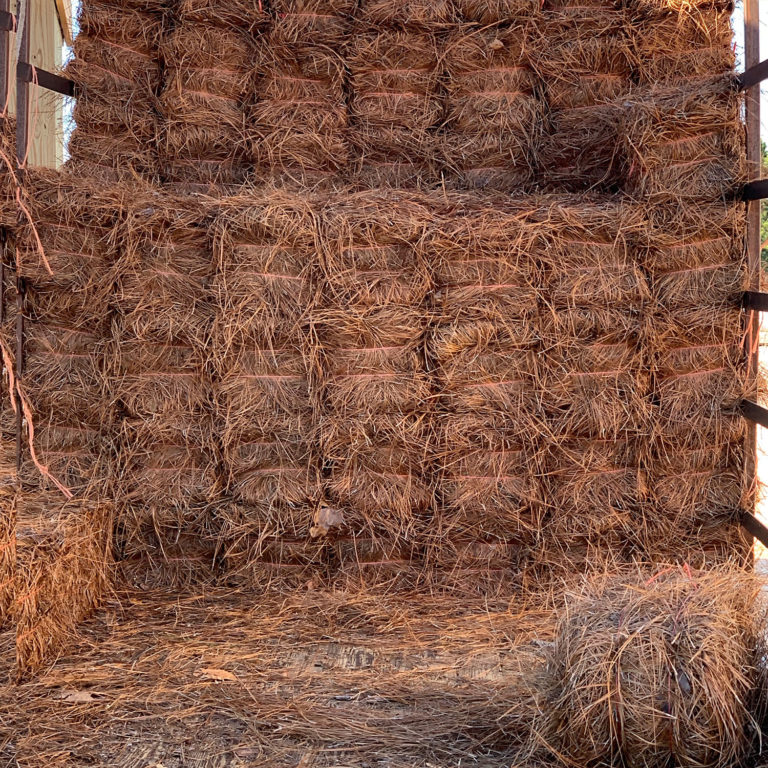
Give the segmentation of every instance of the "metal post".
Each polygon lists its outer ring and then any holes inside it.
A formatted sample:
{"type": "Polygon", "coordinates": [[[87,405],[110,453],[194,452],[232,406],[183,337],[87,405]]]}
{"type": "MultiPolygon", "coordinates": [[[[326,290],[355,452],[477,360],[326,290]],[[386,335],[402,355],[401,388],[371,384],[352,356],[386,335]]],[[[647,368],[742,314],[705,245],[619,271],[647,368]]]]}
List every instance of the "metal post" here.
{"type": "MultiPolygon", "coordinates": [[[[16,139],[17,173],[20,186],[23,182],[29,144],[29,83],[25,78],[17,74],[16,81],[16,109],[17,131],[16,139]]],[[[17,381],[21,381],[24,370],[24,281],[18,274],[17,268],[16,285],[17,313],[16,324],[16,373],[17,381]]],[[[21,30],[18,63],[28,63],[30,56],[30,20],[27,7],[27,15],[21,30]]],[[[22,410],[20,406],[17,411],[16,430],[16,453],[17,471],[21,470],[23,441],[22,428],[23,430],[22,410]]],[[[23,222],[19,210],[19,225],[23,222]]]]}
{"type": "MultiPolygon", "coordinates": [[[[746,141],[746,152],[748,168],[748,178],[755,180],[761,179],[760,99],[760,83],[746,89],[745,95],[746,141]]],[[[746,202],[747,208],[746,256],[749,279],[748,289],[754,291],[760,291],[760,273],[761,243],[760,232],[761,200],[746,202]]],[[[745,69],[749,69],[760,62],[759,38],[759,0],[744,0],[745,28],[745,69]]],[[[759,312],[749,308],[746,312],[746,331],[745,338],[749,381],[756,381],[759,370],[759,312]]],[[[745,457],[746,486],[749,490],[751,506],[755,504],[757,484],[757,426],[748,421],[745,457]]]]}
{"type": "MultiPolygon", "coordinates": [[[[10,64],[10,47],[9,42],[10,36],[8,32],[0,32],[0,114],[6,116],[8,107],[10,88],[9,78],[10,64]]],[[[0,0],[0,12],[10,12],[10,0],[0,0]]]]}

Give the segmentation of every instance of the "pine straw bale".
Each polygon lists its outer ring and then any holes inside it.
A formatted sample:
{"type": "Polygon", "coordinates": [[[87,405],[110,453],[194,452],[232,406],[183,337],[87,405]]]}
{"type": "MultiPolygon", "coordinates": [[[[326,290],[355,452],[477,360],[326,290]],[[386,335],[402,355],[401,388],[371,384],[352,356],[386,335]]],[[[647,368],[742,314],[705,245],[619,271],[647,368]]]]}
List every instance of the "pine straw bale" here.
{"type": "MultiPolygon", "coordinates": [[[[279,536],[236,536],[232,542],[226,542],[222,555],[227,582],[250,589],[283,591],[320,587],[329,577],[328,555],[329,545],[325,542],[302,538],[294,538],[289,535],[279,536]]],[[[240,514],[249,519],[252,513],[246,509],[240,514]]]]}
{"type": "Polygon", "coordinates": [[[542,683],[546,692],[542,702],[543,737],[555,754],[578,763],[611,764],[617,762],[636,768],[667,765],[720,767],[734,764],[751,749],[762,713],[762,668],[764,612],[761,579],[731,566],[704,572],[661,566],[655,571],[629,570],[598,575],[570,598],[559,623],[542,683]]]}
{"type": "Polygon", "coordinates": [[[576,191],[594,187],[609,188],[616,183],[620,171],[617,150],[621,121],[621,105],[613,100],[628,92],[631,86],[631,58],[630,41],[626,31],[627,19],[623,11],[610,4],[564,5],[551,9],[538,29],[540,37],[531,46],[531,64],[544,83],[550,112],[549,125],[540,149],[539,162],[546,180],[560,190],[564,188],[576,191]]]}
{"type": "Polygon", "coordinates": [[[541,11],[541,4],[536,0],[453,0],[454,5],[463,18],[467,21],[488,25],[536,17],[541,11]]]}
{"type": "Polygon", "coordinates": [[[443,135],[443,161],[449,172],[458,174],[459,184],[510,191],[531,180],[543,115],[542,105],[536,93],[535,77],[528,65],[530,28],[523,25],[502,28],[478,29],[474,26],[466,25],[457,29],[446,41],[443,62],[447,75],[447,104],[443,135]]]}
{"type": "Polygon", "coordinates": [[[202,350],[209,342],[214,311],[210,283],[215,267],[211,240],[207,230],[212,220],[211,206],[204,200],[176,197],[148,189],[136,189],[121,230],[121,256],[116,268],[117,276],[114,305],[120,316],[121,337],[154,343],[186,344],[202,350]]]}
{"type": "Polygon", "coordinates": [[[548,415],[548,424],[555,435],[601,438],[613,438],[628,432],[635,435],[647,434],[651,418],[650,383],[641,351],[634,342],[590,341],[567,339],[560,346],[548,352],[542,379],[546,394],[545,409],[548,415]]]}
{"type": "Polygon", "coordinates": [[[139,341],[117,328],[112,343],[108,385],[111,398],[123,408],[129,416],[148,419],[166,413],[195,413],[210,406],[211,398],[211,383],[206,371],[206,361],[200,351],[188,345],[139,341]]]}
{"type": "Polygon", "coordinates": [[[0,628],[8,628],[12,619],[11,611],[13,607],[15,593],[14,582],[16,571],[16,507],[15,503],[16,489],[16,468],[14,451],[10,447],[14,438],[15,426],[15,418],[8,405],[4,401],[0,415],[2,430],[3,447],[0,453],[0,628]]]}
{"type": "Polygon", "coordinates": [[[156,531],[171,541],[176,531],[188,529],[208,515],[205,505],[215,500],[220,490],[217,469],[219,458],[213,435],[213,425],[207,413],[166,413],[151,419],[125,419],[122,424],[118,447],[119,455],[116,466],[120,467],[120,475],[116,480],[118,498],[131,506],[132,520],[121,514],[121,522],[126,530],[141,531],[147,520],[151,520],[156,531]]]}
{"type": "Polygon", "coordinates": [[[644,511],[641,542],[649,553],[656,556],[671,542],[694,539],[715,540],[722,534],[725,541],[728,537],[724,532],[728,523],[737,523],[742,510],[749,507],[749,490],[746,485],[743,447],[736,443],[717,445],[707,449],[677,451],[674,456],[668,453],[653,466],[649,474],[650,507],[644,511]]]}
{"type": "Polygon", "coordinates": [[[393,27],[399,27],[409,29],[425,29],[432,32],[455,23],[457,19],[455,3],[451,0],[402,0],[394,2],[390,0],[362,0],[361,6],[358,12],[358,16],[364,23],[372,26],[393,27]]]}
{"type": "Polygon", "coordinates": [[[106,45],[113,43],[123,47],[128,55],[141,54],[152,57],[157,51],[160,38],[167,26],[167,20],[164,15],[165,8],[160,8],[155,12],[131,6],[127,3],[110,0],[90,0],[80,6],[78,13],[79,32],[89,37],[98,39],[106,45]]]}
{"type": "MultiPolygon", "coordinates": [[[[107,298],[112,268],[116,258],[118,246],[115,230],[124,202],[122,191],[105,188],[93,179],[68,176],[54,172],[37,169],[26,173],[23,201],[26,212],[18,229],[16,245],[18,274],[41,293],[72,292],[103,305],[107,298]]],[[[70,301],[64,294],[62,302],[70,301]]]]}
{"type": "Polygon", "coordinates": [[[25,364],[22,386],[31,403],[33,412],[44,422],[53,418],[72,419],[72,426],[97,427],[109,416],[104,400],[104,375],[102,359],[104,352],[104,339],[86,330],[28,321],[25,325],[25,364]]]}
{"type": "Polygon", "coordinates": [[[340,52],[346,42],[349,31],[349,22],[356,12],[358,0],[271,0],[270,8],[274,17],[269,33],[270,44],[287,48],[294,45],[312,45],[340,52]]]}
{"type": "Polygon", "coordinates": [[[732,13],[734,5],[733,0],[629,0],[626,7],[634,13],[643,18],[651,18],[676,14],[681,17],[689,16],[694,17],[700,17],[712,11],[732,13]]]}
{"type": "Polygon", "coordinates": [[[719,76],[703,80],[690,81],[674,86],[657,86],[637,91],[627,103],[624,129],[629,167],[625,188],[629,194],[645,196],[657,202],[680,200],[717,201],[732,195],[745,180],[743,144],[743,127],[740,120],[741,96],[734,90],[729,76],[719,76]]]}
{"type": "MultiPolygon", "coordinates": [[[[729,317],[727,310],[739,307],[746,278],[743,252],[744,206],[734,203],[717,202],[709,204],[656,206],[650,216],[650,227],[646,230],[641,245],[641,257],[644,267],[650,275],[651,290],[662,314],[683,309],[690,311],[705,307],[711,318],[710,328],[707,328],[707,316],[703,313],[696,325],[697,333],[716,337],[729,336],[734,327],[717,327],[729,317]]],[[[729,315],[732,322],[736,320],[735,315],[729,315]]]]}
{"type": "Polygon", "coordinates": [[[528,322],[537,314],[537,295],[541,285],[540,262],[530,256],[536,239],[535,208],[529,198],[517,203],[510,203],[507,197],[464,195],[451,196],[431,230],[424,246],[433,262],[436,285],[435,307],[440,328],[435,337],[431,354],[441,361],[488,338],[510,343],[516,347],[529,347],[536,341],[528,322]]]}
{"type": "Polygon", "coordinates": [[[107,468],[103,460],[104,434],[114,417],[106,392],[101,356],[103,352],[102,339],[89,333],[55,326],[27,322],[25,330],[25,368],[21,384],[30,410],[31,422],[26,425],[36,461],[28,450],[24,452],[19,480],[26,485],[55,490],[55,482],[40,472],[38,465],[42,465],[56,480],[75,494],[102,486],[107,468]]]}
{"type": "Polygon", "coordinates": [[[344,63],[338,48],[325,46],[312,36],[289,45],[274,44],[265,57],[264,70],[257,84],[257,99],[248,112],[248,138],[251,155],[261,177],[285,175],[300,180],[306,175],[307,179],[337,172],[347,164],[348,150],[345,134],[348,120],[344,84],[344,63]]]}
{"type": "Polygon", "coordinates": [[[437,289],[434,300],[435,322],[426,343],[443,412],[434,459],[440,469],[441,504],[437,511],[434,548],[438,556],[442,536],[481,541],[491,536],[516,541],[534,535],[538,525],[539,493],[532,457],[524,450],[526,441],[543,430],[543,415],[537,390],[537,338],[532,321],[537,313],[537,286],[541,274],[529,251],[534,235],[530,205],[456,197],[454,206],[436,226],[428,245],[430,254],[434,254],[437,289]]]}
{"type": "Polygon", "coordinates": [[[524,544],[536,540],[542,521],[543,498],[540,481],[543,471],[536,448],[510,424],[505,429],[501,419],[460,413],[443,413],[438,417],[434,462],[439,472],[439,499],[429,531],[433,549],[433,559],[441,566],[444,561],[460,563],[461,559],[450,542],[485,542],[492,550],[494,542],[500,546],[505,543],[524,544]],[[444,543],[448,551],[442,551],[444,543]]]}
{"type": "Polygon", "coordinates": [[[319,215],[313,198],[291,194],[281,189],[269,189],[258,193],[237,195],[219,200],[213,228],[217,273],[212,286],[217,312],[214,333],[217,355],[224,356],[243,350],[301,350],[309,348],[309,314],[316,300],[314,269],[318,261],[319,215]]]}
{"type": "Polygon", "coordinates": [[[183,162],[190,172],[190,180],[198,183],[219,182],[225,184],[243,182],[245,172],[245,116],[243,102],[253,88],[252,66],[259,56],[256,41],[242,30],[190,22],[179,26],[165,38],[161,47],[166,66],[165,84],[159,99],[159,109],[163,119],[163,132],[159,139],[160,163],[171,166],[183,162]],[[201,158],[209,161],[196,174],[194,166],[185,164],[201,158]],[[210,161],[224,161],[217,170],[210,161]],[[209,173],[216,170],[216,176],[211,180],[209,173]]]}
{"type": "Polygon", "coordinates": [[[217,426],[230,493],[238,500],[251,506],[257,518],[268,517],[289,526],[295,533],[297,525],[307,534],[311,522],[317,491],[319,460],[312,438],[316,418],[306,358],[301,353],[290,349],[279,350],[250,348],[223,358],[215,393],[217,426]]]}
{"type": "Polygon", "coordinates": [[[423,515],[431,504],[433,496],[432,482],[424,466],[430,453],[426,413],[401,415],[380,413],[368,416],[365,420],[350,418],[346,419],[330,416],[320,424],[320,448],[327,470],[325,485],[325,495],[329,506],[338,512],[337,523],[332,527],[342,533],[364,534],[364,538],[381,538],[396,545],[414,540],[423,525],[423,515]]]}
{"type": "Polygon", "coordinates": [[[148,520],[138,534],[134,533],[134,539],[128,540],[120,537],[122,527],[118,526],[116,540],[116,552],[125,551],[124,557],[115,563],[116,581],[132,588],[134,594],[139,590],[162,590],[166,593],[185,593],[214,583],[222,576],[222,563],[217,547],[217,532],[208,530],[209,526],[204,525],[193,528],[187,523],[184,530],[156,531],[152,520],[148,520]]]}
{"type": "Polygon", "coordinates": [[[436,138],[434,131],[442,119],[443,105],[438,91],[439,69],[439,53],[437,40],[430,35],[408,30],[390,30],[372,31],[362,28],[354,31],[346,54],[353,96],[350,103],[349,140],[354,152],[353,163],[356,173],[362,175],[364,184],[380,179],[385,182],[389,176],[417,180],[420,169],[428,176],[435,177],[436,138]]]}
{"type": "Polygon", "coordinates": [[[730,10],[710,8],[690,9],[676,13],[672,8],[666,12],[656,12],[647,17],[634,18],[632,31],[636,78],[641,85],[650,85],[658,83],[673,85],[692,79],[699,79],[731,72],[735,65],[735,52],[732,44],[733,34],[730,10]]]}
{"type": "Polygon", "coordinates": [[[333,583],[346,589],[388,591],[399,590],[412,587],[420,578],[421,562],[409,547],[399,542],[391,542],[381,537],[369,538],[363,534],[359,536],[348,536],[340,538],[333,543],[334,562],[333,583]]]}
{"type": "Polygon", "coordinates": [[[545,357],[541,383],[547,393],[546,404],[551,425],[556,434],[599,437],[611,437],[628,428],[641,435],[647,429],[649,385],[642,348],[636,343],[642,329],[640,319],[649,297],[646,279],[636,260],[633,243],[645,221],[638,207],[595,200],[580,202],[567,198],[557,198],[540,206],[538,216],[542,223],[542,238],[537,244],[538,257],[543,264],[544,310],[537,324],[545,357]]]}
{"type": "Polygon", "coordinates": [[[91,613],[108,587],[111,545],[111,509],[102,502],[73,501],[65,503],[59,493],[26,493],[19,494],[16,500],[16,555],[15,598],[12,613],[16,623],[16,658],[18,675],[23,676],[38,669],[57,654],[75,632],[78,624],[91,613]]]}
{"type": "Polygon", "coordinates": [[[218,25],[226,29],[235,28],[241,29],[253,34],[260,32],[271,21],[265,3],[255,3],[251,0],[176,0],[174,4],[174,12],[181,24],[195,23],[202,25],[218,25]]]}
{"type": "Polygon", "coordinates": [[[542,460],[544,470],[543,493],[546,505],[546,520],[543,527],[543,536],[566,544],[575,540],[584,540],[596,545],[618,550],[626,540],[632,537],[638,511],[648,494],[648,483],[642,468],[644,448],[633,439],[622,436],[618,438],[596,439],[570,439],[551,444],[542,460]]]}

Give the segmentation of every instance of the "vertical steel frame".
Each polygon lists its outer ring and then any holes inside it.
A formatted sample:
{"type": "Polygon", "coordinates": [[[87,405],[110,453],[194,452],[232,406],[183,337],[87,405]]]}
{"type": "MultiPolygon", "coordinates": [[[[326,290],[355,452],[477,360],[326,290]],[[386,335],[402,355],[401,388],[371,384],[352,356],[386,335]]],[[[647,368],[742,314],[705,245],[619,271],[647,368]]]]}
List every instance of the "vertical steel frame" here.
{"type": "MultiPolygon", "coordinates": [[[[27,159],[29,143],[29,83],[21,73],[22,67],[18,65],[29,62],[30,54],[30,30],[29,5],[27,4],[27,18],[23,20],[17,65],[16,88],[16,143],[17,173],[19,184],[22,186],[27,159]]],[[[16,281],[16,373],[17,381],[21,381],[24,371],[24,283],[17,270],[16,281]]],[[[21,470],[23,445],[23,425],[22,410],[20,406],[17,410],[16,433],[16,457],[17,471],[21,470]]],[[[19,211],[19,224],[21,224],[21,211],[19,211]]],[[[22,0],[17,3],[18,10],[22,0]]]]}
{"type": "MultiPolygon", "coordinates": [[[[749,180],[761,179],[760,96],[760,83],[745,89],[746,152],[749,180]]],[[[748,290],[760,291],[761,227],[761,200],[752,200],[747,203],[746,257],[749,280],[748,290]]],[[[759,27],[759,0],[744,0],[744,14],[745,34],[744,38],[745,72],[760,62],[759,27]]],[[[746,312],[746,331],[745,338],[748,372],[751,381],[755,381],[759,372],[759,311],[749,308],[746,312]]],[[[757,482],[757,426],[753,421],[748,421],[745,463],[746,480],[752,507],[756,498],[757,482]]]]}

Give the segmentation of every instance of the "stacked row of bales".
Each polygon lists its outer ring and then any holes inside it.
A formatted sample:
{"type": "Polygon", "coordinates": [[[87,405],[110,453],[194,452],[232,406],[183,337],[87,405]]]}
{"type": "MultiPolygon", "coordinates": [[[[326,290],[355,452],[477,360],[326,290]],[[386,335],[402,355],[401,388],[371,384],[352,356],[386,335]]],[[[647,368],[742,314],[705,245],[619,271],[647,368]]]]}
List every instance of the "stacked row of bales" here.
{"type": "MultiPolygon", "coordinates": [[[[70,164],[83,172],[110,169],[110,177],[138,176],[171,185],[183,192],[227,189],[250,180],[260,183],[270,179],[295,185],[418,186],[441,184],[460,189],[579,191],[589,189],[634,192],[643,188],[643,170],[635,155],[638,126],[662,119],[655,109],[674,109],[680,99],[699,96],[702,78],[713,78],[717,88],[728,90],[733,57],[728,9],[707,6],[679,9],[633,0],[625,5],[597,0],[586,4],[516,2],[488,8],[454,2],[397,4],[343,0],[281,0],[270,4],[224,3],[207,0],[138,0],[130,3],[102,0],[82,6],[81,31],[68,72],[80,88],[70,164]]],[[[673,150],[693,161],[710,146],[703,134],[698,142],[673,150]]],[[[654,161],[664,164],[668,149],[661,140],[654,161]]]]}
{"type": "MultiPolygon", "coordinates": [[[[525,570],[582,568],[601,551],[623,559],[676,557],[671,545],[725,556],[733,545],[726,528],[746,498],[741,468],[743,425],[737,403],[750,392],[741,370],[739,297],[745,283],[738,236],[743,214],[736,205],[708,202],[705,214],[667,220],[678,208],[646,206],[613,198],[545,195],[507,199],[496,194],[372,191],[329,197],[267,189],[215,200],[126,185],[119,196],[78,178],[54,189],[51,174],[30,175],[36,185],[28,204],[37,226],[21,230],[18,268],[26,282],[24,404],[31,429],[21,477],[31,490],[119,501],[117,543],[121,557],[194,572],[215,570],[260,583],[291,574],[329,576],[423,579],[520,585],[525,570]]],[[[6,318],[6,350],[14,355],[15,316],[6,318]]]]}

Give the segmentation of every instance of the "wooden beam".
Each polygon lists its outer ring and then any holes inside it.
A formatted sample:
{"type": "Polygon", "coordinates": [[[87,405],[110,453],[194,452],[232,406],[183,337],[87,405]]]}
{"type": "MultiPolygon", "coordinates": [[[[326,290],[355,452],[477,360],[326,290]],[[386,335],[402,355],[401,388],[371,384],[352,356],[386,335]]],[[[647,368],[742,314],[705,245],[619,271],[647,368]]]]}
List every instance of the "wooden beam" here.
{"type": "Polygon", "coordinates": [[[65,42],[69,46],[73,45],[71,10],[71,5],[70,0],[55,0],[56,9],[59,22],[65,42]]]}

